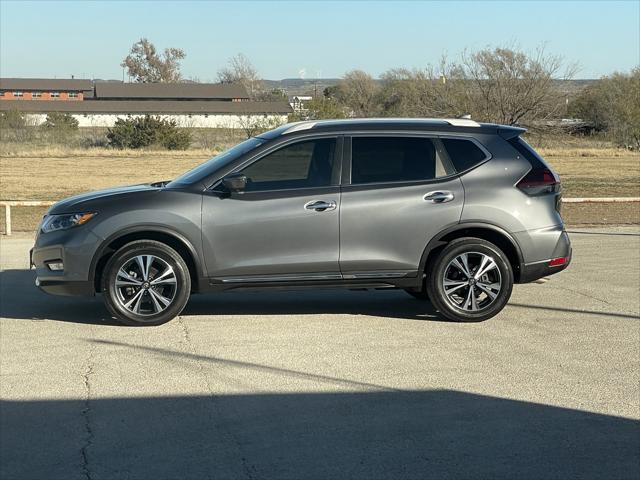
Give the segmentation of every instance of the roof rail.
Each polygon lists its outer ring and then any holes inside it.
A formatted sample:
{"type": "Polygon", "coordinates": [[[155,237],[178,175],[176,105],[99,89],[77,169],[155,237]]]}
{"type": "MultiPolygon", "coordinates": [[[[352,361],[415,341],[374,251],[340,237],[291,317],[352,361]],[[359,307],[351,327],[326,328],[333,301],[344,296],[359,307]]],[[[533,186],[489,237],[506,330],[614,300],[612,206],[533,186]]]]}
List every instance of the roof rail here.
{"type": "Polygon", "coordinates": [[[301,121],[303,122],[298,122],[292,123],[290,127],[285,130],[282,134],[283,135],[295,132],[309,129],[313,128],[316,124],[318,122],[308,121],[301,121]]]}
{"type": "MultiPolygon", "coordinates": [[[[405,119],[397,118],[369,118],[365,119],[354,119],[342,120],[345,121],[370,121],[374,120],[391,121],[403,121],[401,120],[409,121],[422,120],[440,122],[444,122],[452,126],[467,127],[482,127],[479,123],[473,120],[464,118],[446,119],[441,119],[437,118],[429,119],[409,118],[405,119]]],[[[311,129],[324,121],[299,121],[301,122],[296,122],[285,125],[286,129],[280,135],[284,135],[300,131],[311,129]]]]}
{"type": "Polygon", "coordinates": [[[466,118],[458,118],[454,119],[441,119],[444,121],[448,123],[453,126],[459,126],[464,127],[462,126],[471,127],[480,127],[481,125],[477,122],[473,120],[466,118]]]}

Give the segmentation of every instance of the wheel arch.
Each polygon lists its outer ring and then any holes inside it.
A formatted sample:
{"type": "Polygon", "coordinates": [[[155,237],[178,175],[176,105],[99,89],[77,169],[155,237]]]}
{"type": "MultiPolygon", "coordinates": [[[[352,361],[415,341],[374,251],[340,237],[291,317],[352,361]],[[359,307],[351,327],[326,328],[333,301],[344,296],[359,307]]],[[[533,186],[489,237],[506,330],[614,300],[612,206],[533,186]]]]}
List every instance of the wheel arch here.
{"type": "Polygon", "coordinates": [[[156,226],[140,226],[120,231],[104,240],[96,252],[91,263],[90,276],[94,284],[94,291],[101,292],[101,277],[109,258],[120,248],[126,244],[136,240],[152,240],[162,242],[175,250],[183,259],[188,267],[193,291],[200,290],[200,280],[203,276],[202,267],[197,251],[190,241],[180,234],[170,229],[156,226]]]}
{"type": "Polygon", "coordinates": [[[439,253],[447,244],[453,240],[464,237],[470,237],[479,238],[491,242],[501,249],[507,257],[512,267],[514,275],[514,281],[518,282],[521,274],[523,263],[523,257],[520,247],[515,238],[502,228],[496,225],[482,222],[464,222],[447,227],[429,241],[422,254],[419,267],[419,272],[425,272],[427,266],[439,253]]]}

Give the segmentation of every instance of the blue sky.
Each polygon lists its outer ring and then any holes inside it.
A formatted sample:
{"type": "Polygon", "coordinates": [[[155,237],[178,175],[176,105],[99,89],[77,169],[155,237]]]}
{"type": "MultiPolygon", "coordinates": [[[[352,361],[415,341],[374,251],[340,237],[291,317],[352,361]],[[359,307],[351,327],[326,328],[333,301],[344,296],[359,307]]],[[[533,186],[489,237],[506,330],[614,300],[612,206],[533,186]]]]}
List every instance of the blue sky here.
{"type": "Polygon", "coordinates": [[[420,67],[436,62],[444,52],[453,58],[465,49],[515,43],[525,50],[532,50],[544,43],[547,52],[563,56],[567,61],[580,63],[578,78],[595,78],[619,70],[626,71],[640,63],[640,0],[622,1],[509,1],[319,2],[289,1],[282,2],[142,1],[44,1],[36,2],[0,0],[0,76],[51,77],[123,78],[120,63],[134,42],[144,35],[161,48],[172,46],[183,48],[188,55],[183,64],[183,75],[205,81],[215,79],[217,70],[234,54],[242,52],[250,58],[264,78],[275,79],[304,76],[337,77],[354,68],[360,68],[376,76],[392,67],[420,67]]]}

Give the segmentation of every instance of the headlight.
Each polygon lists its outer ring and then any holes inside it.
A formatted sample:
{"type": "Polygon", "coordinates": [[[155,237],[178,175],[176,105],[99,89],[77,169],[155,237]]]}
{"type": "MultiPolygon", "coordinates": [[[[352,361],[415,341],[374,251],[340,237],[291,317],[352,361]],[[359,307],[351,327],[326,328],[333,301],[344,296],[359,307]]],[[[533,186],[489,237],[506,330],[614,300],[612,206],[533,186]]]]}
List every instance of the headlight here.
{"type": "Polygon", "coordinates": [[[89,212],[85,213],[66,214],[58,215],[49,215],[45,217],[42,223],[41,230],[44,233],[68,229],[73,227],[82,225],[87,222],[97,214],[94,212],[89,212]]]}

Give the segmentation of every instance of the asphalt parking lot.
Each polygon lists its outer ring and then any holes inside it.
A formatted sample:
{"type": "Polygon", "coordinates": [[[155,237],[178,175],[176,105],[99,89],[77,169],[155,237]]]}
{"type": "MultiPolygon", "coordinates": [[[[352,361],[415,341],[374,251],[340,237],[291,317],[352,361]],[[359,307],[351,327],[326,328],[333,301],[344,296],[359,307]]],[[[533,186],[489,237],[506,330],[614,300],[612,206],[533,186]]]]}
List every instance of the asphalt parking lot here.
{"type": "Polygon", "coordinates": [[[165,326],[149,328],[123,327],[110,320],[100,299],[47,297],[33,286],[34,273],[26,268],[31,239],[24,235],[1,239],[0,314],[0,478],[11,479],[338,478],[640,478],[640,238],[637,227],[573,233],[574,261],[568,270],[544,283],[516,286],[510,304],[498,317],[478,325],[443,322],[429,306],[399,291],[367,292],[326,291],[263,293],[229,293],[194,297],[181,317],[165,326]]]}

